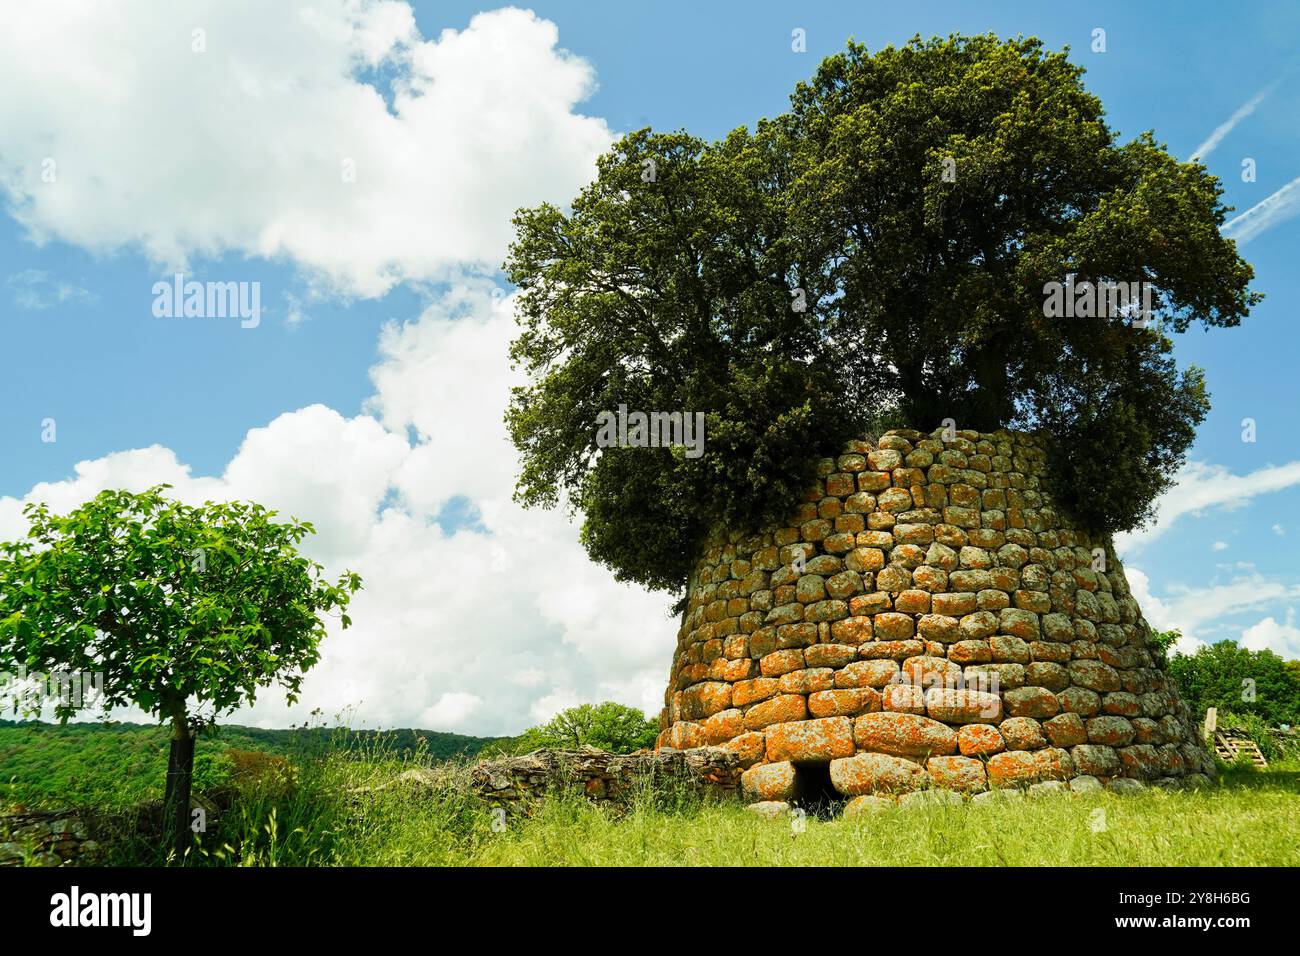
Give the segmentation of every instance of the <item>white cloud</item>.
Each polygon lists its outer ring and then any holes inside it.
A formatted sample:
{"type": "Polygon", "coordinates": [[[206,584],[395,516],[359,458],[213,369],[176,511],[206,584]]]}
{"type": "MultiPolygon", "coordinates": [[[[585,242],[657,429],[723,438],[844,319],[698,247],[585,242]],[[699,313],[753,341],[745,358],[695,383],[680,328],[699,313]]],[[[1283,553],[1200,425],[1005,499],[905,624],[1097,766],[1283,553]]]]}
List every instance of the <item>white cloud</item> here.
{"type": "Polygon", "coordinates": [[[511,683],[523,687],[535,687],[545,683],[546,677],[545,672],[539,668],[526,668],[506,674],[505,679],[511,683]]]}
{"type": "MultiPolygon", "coordinates": [[[[355,626],[325,639],[320,663],[307,675],[300,703],[289,710],[274,690],[229,720],[267,726],[303,722],[314,707],[331,716],[351,711],[356,722],[371,726],[414,726],[481,734],[514,733],[575,703],[613,699],[658,714],[673,649],[676,622],[667,617],[668,597],[615,582],[608,571],[589,562],[563,512],[525,512],[510,500],[517,459],[501,421],[511,379],[506,352],[513,328],[511,299],[494,297],[486,289],[463,284],[432,305],[417,321],[387,329],[373,377],[377,389],[366,413],[349,419],[319,404],[282,415],[263,427],[252,428],[221,476],[196,476],[163,446],[121,452],[78,464],[72,478],[36,486],[24,499],[48,501],[56,511],[66,511],[108,486],[138,489],[166,480],[184,500],[252,498],[314,523],[319,532],[305,547],[332,572],[354,569],[366,583],[349,608],[355,626]],[[448,501],[467,496],[479,510],[483,531],[462,528],[447,534],[435,519],[448,501]]],[[[0,538],[21,532],[20,500],[0,497],[0,538]]]]}
{"type": "Polygon", "coordinates": [[[1156,631],[1165,631],[1176,628],[1183,630],[1183,636],[1176,646],[1181,653],[1191,653],[1202,643],[1189,637],[1171,608],[1153,594],[1150,589],[1150,580],[1147,574],[1137,567],[1129,566],[1123,570],[1132,596],[1137,602],[1145,619],[1156,631]]]}
{"type": "Polygon", "coordinates": [[[315,551],[322,560],[344,561],[367,550],[378,507],[388,492],[392,475],[411,452],[406,439],[388,431],[368,415],[347,419],[323,405],[314,405],[279,417],[265,427],[251,429],[224,474],[224,484],[232,496],[255,500],[295,517],[312,521],[318,532],[315,551]]]}
{"type": "Polygon", "coordinates": [[[462,726],[471,715],[480,709],[483,704],[482,698],[475,694],[463,692],[448,692],[441,695],[435,704],[425,710],[419,720],[419,727],[455,728],[462,726]]]}
{"type": "Polygon", "coordinates": [[[1243,631],[1240,642],[1242,646],[1252,650],[1271,650],[1284,658],[1293,659],[1300,659],[1300,629],[1296,625],[1296,615],[1293,607],[1286,610],[1285,623],[1279,623],[1272,617],[1267,617],[1243,631]]]}
{"type": "Polygon", "coordinates": [[[251,429],[221,475],[196,475],[163,446],[122,451],[76,465],[73,476],[35,486],[22,500],[0,497],[0,536],[19,535],[23,501],[42,500],[64,512],[108,486],[139,489],[164,481],[184,500],[249,498],[314,523],[318,532],[304,547],[333,573],[350,567],[366,581],[350,610],[354,627],[330,635],[292,710],[274,690],[232,718],[269,727],[304,721],[314,708],[376,726],[408,725],[489,734],[515,732],[564,703],[613,699],[657,713],[674,643],[667,598],[622,584],[588,560],[563,512],[524,512],[511,500],[517,458],[501,420],[510,385],[511,303],[488,280],[504,256],[515,209],[545,200],[567,202],[587,180],[612,137],[604,121],[574,112],[595,87],[591,66],[559,48],[556,27],[525,10],[507,9],[475,16],[465,28],[423,38],[405,1],[315,0],[268,5],[247,0],[199,0],[183,7],[130,0],[92,5],[54,0],[8,13],[0,41],[0,84],[25,96],[0,98],[0,194],[35,241],[62,240],[96,252],[135,248],[168,269],[222,254],[288,259],[311,278],[303,297],[285,296],[290,323],[304,320],[304,304],[336,292],[370,297],[400,282],[435,283],[443,290],[419,319],[384,329],[372,377],[376,393],[355,418],[315,404],[251,429]],[[472,528],[444,530],[438,515],[460,497],[471,501],[479,520],[472,528]],[[203,29],[204,52],[194,52],[195,29],[203,29]]]}
{"type": "Polygon", "coordinates": [[[89,303],[98,299],[95,294],[81,287],[53,276],[45,270],[28,269],[8,276],[6,283],[12,290],[14,306],[27,310],[43,310],[67,303],[89,303]]]}
{"type": "Polygon", "coordinates": [[[1271,530],[1278,536],[1285,536],[1285,529],[1280,523],[1276,523],[1271,526],[1271,530]]]}
{"type": "Polygon", "coordinates": [[[1168,587],[1163,598],[1152,594],[1149,576],[1138,567],[1128,566],[1124,570],[1133,596],[1138,602],[1147,621],[1157,630],[1179,629],[1184,637],[1176,646],[1181,653],[1192,653],[1206,642],[1207,628],[1229,615],[1260,609],[1276,602],[1300,599],[1300,585],[1286,585],[1255,574],[1237,577],[1227,583],[1193,588],[1177,584],[1168,587]]]}
{"type": "Polygon", "coordinates": [[[562,711],[577,705],[583,702],[580,696],[570,688],[558,689],[534,702],[530,712],[533,720],[538,724],[545,723],[562,711]]]}
{"type": "Polygon", "coordinates": [[[494,271],[504,256],[515,208],[547,200],[565,202],[592,176],[594,159],[612,140],[605,121],[574,112],[595,87],[589,63],[559,48],[555,25],[516,8],[478,14],[464,28],[423,39],[407,3],[390,0],[314,0],[268,4],[253,0],[201,0],[179,5],[136,0],[90,4],[65,0],[7,8],[0,38],[0,87],[24,93],[0,98],[0,190],[12,214],[37,241],[59,239],[97,252],[139,248],[162,269],[181,268],[196,259],[228,253],[292,260],[324,288],[362,296],[378,295],[402,280],[440,280],[463,269],[494,271]],[[195,52],[194,29],[203,29],[204,52],[195,52]]]}
{"type": "Polygon", "coordinates": [[[1212,550],[1218,552],[1229,548],[1229,543],[1222,541],[1215,541],[1212,546],[1212,550]]]}
{"type": "Polygon", "coordinates": [[[1182,516],[1198,514],[1209,509],[1235,510],[1245,506],[1256,497],[1300,485],[1300,460],[1277,466],[1267,466],[1243,475],[1234,475],[1226,467],[1200,462],[1188,462],[1179,472],[1174,486],[1157,500],[1154,521],[1145,528],[1114,535],[1115,546],[1122,556],[1136,552],[1166,531],[1182,516]]]}
{"type": "MultiPolygon", "coordinates": [[[[195,504],[204,500],[250,499],[315,524],[318,534],[309,540],[312,555],[322,561],[338,562],[364,551],[373,528],[374,512],[388,490],[390,475],[410,451],[404,438],[387,431],[373,419],[362,415],[350,420],[319,404],[279,416],[267,426],[250,430],[222,477],[194,477],[170,449],[159,446],[118,452],[74,465],[75,478],[35,485],[23,501],[44,501],[56,512],[68,511],[106,488],[119,487],[140,490],[159,482],[173,485],[172,495],[195,504]]],[[[22,529],[21,501],[0,497],[0,533],[9,538],[22,529]]]]}
{"type": "Polygon", "coordinates": [[[294,326],[310,320],[310,316],[304,309],[304,305],[300,297],[288,292],[285,297],[285,321],[287,325],[294,326]]]}
{"type": "Polygon", "coordinates": [[[1252,114],[1258,106],[1280,84],[1279,80],[1260,90],[1233,113],[1231,117],[1214,129],[1210,135],[1193,153],[1189,159],[1193,161],[1204,160],[1237,125],[1252,114]]]}

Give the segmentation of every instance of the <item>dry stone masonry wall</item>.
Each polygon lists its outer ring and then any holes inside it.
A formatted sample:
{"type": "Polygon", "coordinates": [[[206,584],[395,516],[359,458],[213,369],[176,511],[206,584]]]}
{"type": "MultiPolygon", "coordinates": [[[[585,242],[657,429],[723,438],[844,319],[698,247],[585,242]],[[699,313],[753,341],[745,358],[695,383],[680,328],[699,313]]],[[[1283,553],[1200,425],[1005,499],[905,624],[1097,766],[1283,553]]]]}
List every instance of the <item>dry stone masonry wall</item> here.
{"type": "Polygon", "coordinates": [[[842,455],[819,463],[819,477],[784,526],[755,535],[714,535],[692,577],[657,741],[660,750],[720,746],[738,755],[745,799],[766,804],[791,800],[801,789],[800,775],[827,771],[835,792],[862,802],[913,802],[925,790],[936,798],[1022,788],[1037,790],[1131,789],[1205,782],[1215,768],[1189,712],[1147,644],[1149,631],[1108,539],[1094,539],[1062,518],[1042,485],[1047,456],[1040,438],[1025,434],[894,430],[873,441],[851,442],[842,455]]]}
{"type": "Polygon", "coordinates": [[[101,848],[90,836],[90,827],[80,814],[74,811],[40,811],[24,810],[0,815],[0,866],[21,866],[27,864],[48,866],[85,865],[100,862],[101,848]]]}
{"type": "Polygon", "coordinates": [[[474,767],[471,780],[474,791],[481,797],[497,805],[514,806],[560,791],[580,794],[596,801],[627,802],[644,786],[667,792],[677,788],[702,797],[721,800],[735,799],[739,793],[742,767],[736,754],[726,749],[704,747],[684,753],[643,751],[623,756],[592,748],[576,750],[542,749],[526,755],[483,762],[474,767]]]}

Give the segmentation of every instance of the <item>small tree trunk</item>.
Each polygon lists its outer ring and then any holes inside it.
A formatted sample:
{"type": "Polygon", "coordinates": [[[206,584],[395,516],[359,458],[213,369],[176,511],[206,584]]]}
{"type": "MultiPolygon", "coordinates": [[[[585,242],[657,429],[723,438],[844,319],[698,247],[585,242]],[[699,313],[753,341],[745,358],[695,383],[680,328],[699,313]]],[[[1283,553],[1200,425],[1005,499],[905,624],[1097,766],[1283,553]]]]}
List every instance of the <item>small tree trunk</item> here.
{"type": "Polygon", "coordinates": [[[924,431],[937,427],[941,418],[946,416],[938,414],[940,404],[935,393],[925,387],[921,361],[913,362],[900,362],[898,366],[899,385],[903,395],[903,414],[908,425],[924,431]]]}
{"type": "Polygon", "coordinates": [[[969,426],[978,431],[992,432],[1006,425],[1009,412],[1007,396],[1008,382],[1007,358],[1002,335],[994,335],[975,355],[975,375],[977,386],[974,407],[975,421],[969,426]]]}
{"type": "Polygon", "coordinates": [[[164,830],[169,836],[178,864],[182,864],[191,845],[190,804],[195,741],[187,723],[182,704],[179,712],[172,714],[173,731],[171,738],[164,801],[164,830]]]}

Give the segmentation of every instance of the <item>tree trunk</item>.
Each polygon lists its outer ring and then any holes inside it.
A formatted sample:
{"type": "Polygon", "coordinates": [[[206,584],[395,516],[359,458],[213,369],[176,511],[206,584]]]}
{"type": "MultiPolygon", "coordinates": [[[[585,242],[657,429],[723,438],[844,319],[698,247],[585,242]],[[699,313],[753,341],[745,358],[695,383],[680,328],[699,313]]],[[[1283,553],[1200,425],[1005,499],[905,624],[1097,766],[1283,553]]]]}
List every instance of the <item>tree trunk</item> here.
{"type": "Polygon", "coordinates": [[[899,386],[903,394],[903,412],[908,426],[925,431],[938,427],[944,415],[938,414],[941,402],[933,391],[926,389],[922,369],[922,362],[917,361],[897,362],[899,386]]]}
{"type": "Polygon", "coordinates": [[[969,425],[961,425],[983,432],[993,432],[1006,425],[1009,417],[1009,410],[1007,398],[1008,384],[1007,356],[1002,335],[994,334],[975,355],[975,374],[977,386],[973,410],[975,420],[969,425]]]}
{"type": "Polygon", "coordinates": [[[173,730],[171,738],[164,801],[164,832],[169,835],[177,864],[183,864],[191,842],[190,806],[195,740],[189,728],[182,701],[179,711],[173,711],[172,720],[173,730]]]}

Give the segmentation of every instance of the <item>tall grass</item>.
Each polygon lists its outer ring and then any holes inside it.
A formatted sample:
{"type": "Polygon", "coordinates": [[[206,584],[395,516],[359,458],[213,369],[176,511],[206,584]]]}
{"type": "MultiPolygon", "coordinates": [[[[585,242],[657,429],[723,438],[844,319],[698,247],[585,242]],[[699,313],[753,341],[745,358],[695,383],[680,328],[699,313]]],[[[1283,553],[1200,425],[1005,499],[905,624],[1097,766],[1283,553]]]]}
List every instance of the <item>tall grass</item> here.
{"type": "Polygon", "coordinates": [[[314,753],[295,755],[291,780],[274,777],[240,781],[212,830],[200,836],[186,861],[187,865],[236,866],[379,866],[451,864],[464,861],[464,848],[478,831],[491,832],[490,812],[472,796],[469,785],[470,759],[462,758],[434,762],[424,750],[397,752],[389,738],[380,736],[340,739],[314,753]]]}
{"type": "Polygon", "coordinates": [[[484,865],[755,866],[1044,866],[1083,865],[1189,866],[1294,865],[1300,862],[1300,809],[1296,779],[1259,774],[1230,778],[1221,786],[1193,792],[1150,791],[1125,797],[1107,793],[981,804],[889,809],[851,820],[763,820],[735,805],[702,806],[686,813],[635,812],[623,817],[572,800],[548,804],[539,814],[482,845],[471,863],[484,865]]]}
{"type": "MultiPolygon", "coordinates": [[[[646,782],[625,805],[593,804],[577,795],[559,795],[536,804],[529,813],[498,814],[471,795],[469,784],[470,761],[433,762],[420,755],[396,758],[380,742],[361,749],[333,752],[299,762],[293,787],[243,790],[186,863],[203,866],[767,866],[1058,865],[1223,866],[1300,864],[1300,765],[1279,765],[1265,772],[1229,767],[1215,785],[1198,791],[1149,790],[1132,796],[1103,793],[964,805],[888,809],[853,820],[763,820],[738,805],[701,801],[689,791],[646,782]]],[[[157,862],[137,857],[117,862],[157,862]]]]}

